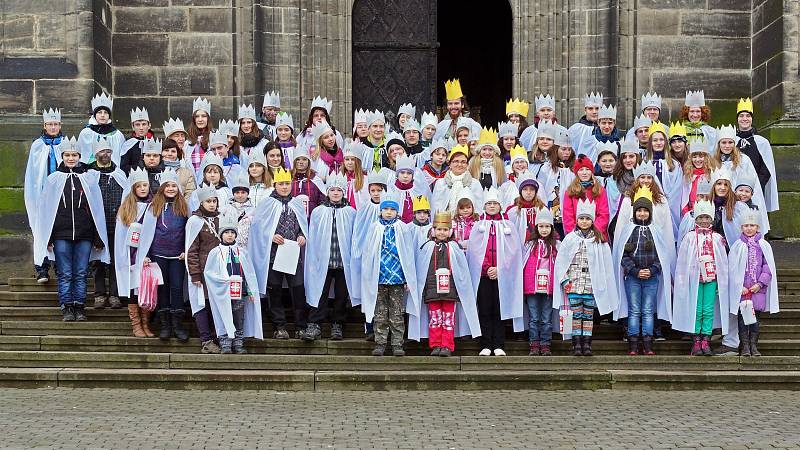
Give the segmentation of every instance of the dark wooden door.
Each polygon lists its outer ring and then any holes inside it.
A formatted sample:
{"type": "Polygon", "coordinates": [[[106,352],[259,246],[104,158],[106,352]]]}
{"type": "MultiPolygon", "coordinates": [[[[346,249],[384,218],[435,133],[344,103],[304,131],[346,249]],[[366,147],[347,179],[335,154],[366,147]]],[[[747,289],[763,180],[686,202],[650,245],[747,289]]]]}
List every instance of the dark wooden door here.
{"type": "Polygon", "coordinates": [[[436,0],[356,0],[353,7],[352,20],[353,62],[352,83],[354,109],[377,109],[383,111],[392,123],[399,105],[411,102],[417,109],[417,116],[426,111],[433,111],[435,106],[437,57],[436,0]]]}

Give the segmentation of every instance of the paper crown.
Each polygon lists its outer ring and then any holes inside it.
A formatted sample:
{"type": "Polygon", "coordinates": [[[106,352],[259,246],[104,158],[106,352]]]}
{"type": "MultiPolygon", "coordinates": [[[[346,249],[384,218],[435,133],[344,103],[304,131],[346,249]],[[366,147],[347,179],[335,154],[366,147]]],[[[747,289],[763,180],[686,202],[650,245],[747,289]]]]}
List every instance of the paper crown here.
{"type": "Polygon", "coordinates": [[[257,120],[256,112],[253,105],[246,105],[242,104],[239,108],[238,113],[238,121],[246,118],[255,121],[257,120]]]}
{"type": "Polygon", "coordinates": [[[92,111],[96,111],[100,107],[106,107],[110,112],[113,108],[113,99],[109,96],[102,92],[99,94],[95,95],[91,101],[91,105],[92,111]]]}
{"type": "Polygon", "coordinates": [[[398,116],[401,114],[405,114],[409,116],[411,117],[409,118],[415,118],[416,114],[416,107],[409,103],[406,103],[401,105],[398,111],[398,116]]]}
{"type": "Polygon", "coordinates": [[[517,177],[515,181],[515,186],[519,192],[524,187],[530,185],[536,188],[537,192],[539,188],[539,184],[531,172],[526,171],[517,177]]]}
{"type": "Polygon", "coordinates": [[[162,140],[155,138],[151,139],[147,137],[144,141],[144,144],[141,151],[142,154],[156,154],[160,155],[162,152],[162,140]]]}
{"type": "Polygon", "coordinates": [[[641,198],[648,200],[652,203],[653,199],[653,194],[651,190],[648,186],[640,186],[634,194],[633,199],[634,203],[641,198]]]}
{"type": "Polygon", "coordinates": [[[399,210],[399,201],[395,196],[388,192],[383,192],[380,197],[380,209],[389,208],[396,209],[394,210],[399,210]]]}
{"type": "Polygon", "coordinates": [[[434,127],[438,126],[438,120],[435,114],[427,112],[423,112],[421,116],[420,125],[422,129],[430,125],[434,127]]]}
{"type": "Polygon", "coordinates": [[[130,172],[128,176],[128,181],[132,190],[135,184],[139,182],[143,182],[149,184],[149,179],[147,171],[145,169],[136,167],[138,168],[133,168],[130,172]]]}
{"type": "Polygon", "coordinates": [[[756,225],[761,226],[761,218],[757,210],[752,209],[748,208],[742,215],[740,221],[740,225],[756,225]]]}
{"type": "Polygon", "coordinates": [[[483,127],[480,131],[478,142],[478,147],[486,145],[491,145],[495,147],[497,146],[498,138],[498,134],[493,128],[489,128],[483,127]]]}
{"type": "Polygon", "coordinates": [[[446,99],[448,101],[452,101],[457,100],[463,97],[463,95],[459,79],[454,79],[445,81],[446,99]]]}
{"type": "Polygon", "coordinates": [[[369,112],[368,113],[366,122],[368,126],[377,123],[384,125],[386,121],[385,116],[382,112],[376,109],[376,110],[369,112]]]}
{"type": "Polygon", "coordinates": [[[577,205],[576,214],[576,218],[584,217],[588,217],[594,221],[596,212],[596,205],[593,201],[585,199],[579,199],[577,205]]]}
{"type": "Polygon", "coordinates": [[[510,157],[512,165],[516,160],[521,160],[528,161],[528,156],[527,151],[523,146],[517,145],[510,150],[510,157]]]}
{"type": "Polygon", "coordinates": [[[210,116],[211,112],[211,105],[209,101],[205,98],[198,97],[193,101],[192,110],[193,114],[198,111],[203,111],[210,116]]]}
{"type": "Polygon", "coordinates": [[[281,126],[288,126],[292,130],[294,130],[294,125],[292,116],[289,113],[282,112],[278,114],[277,113],[275,125],[276,129],[281,126]]]}
{"type": "Polygon", "coordinates": [[[617,113],[616,108],[612,105],[607,106],[603,104],[600,108],[598,115],[598,120],[603,119],[610,119],[616,121],[617,113]]]}
{"type": "Polygon", "coordinates": [[[162,185],[168,182],[173,182],[180,186],[179,181],[179,176],[177,170],[170,168],[166,168],[159,176],[159,184],[162,185]]]}
{"type": "Polygon", "coordinates": [[[529,110],[529,103],[525,101],[518,99],[509,99],[506,104],[506,117],[510,116],[512,114],[517,114],[523,117],[527,117],[529,110]]]}
{"type": "Polygon", "coordinates": [[[228,148],[228,143],[226,130],[219,129],[209,134],[209,146],[212,147],[216,145],[222,145],[228,148]]]}
{"type": "Polygon", "coordinates": [[[641,154],[641,149],[639,148],[639,144],[638,139],[634,138],[630,139],[623,138],[619,141],[620,147],[620,152],[619,150],[620,155],[627,153],[641,154]]]}
{"type": "Polygon", "coordinates": [[[540,209],[536,212],[535,221],[535,225],[545,224],[554,225],[554,218],[552,212],[547,208],[545,207],[540,209]]]}
{"type": "Polygon", "coordinates": [[[316,96],[312,101],[311,105],[311,109],[318,108],[323,108],[326,112],[330,112],[332,108],[332,102],[327,99],[327,98],[316,96]]]}
{"type": "Polygon", "coordinates": [[[273,183],[277,183],[284,182],[291,183],[292,179],[291,173],[279,166],[275,171],[273,175],[273,183]]]}
{"type": "Polygon", "coordinates": [[[51,108],[47,110],[43,110],[42,116],[43,118],[43,123],[54,122],[61,122],[61,113],[59,109],[51,108]]]}
{"type": "Polygon", "coordinates": [[[93,152],[96,156],[102,150],[113,150],[111,143],[104,135],[98,139],[94,141],[92,145],[93,152]]]}
{"type": "Polygon", "coordinates": [[[490,202],[494,202],[501,203],[499,190],[493,186],[488,189],[483,189],[483,206],[490,202]]]}
{"type": "Polygon", "coordinates": [[[313,141],[315,145],[322,136],[329,131],[333,131],[331,127],[325,120],[313,125],[311,131],[313,141]]]}
{"type": "Polygon", "coordinates": [[[557,134],[557,129],[549,120],[545,120],[540,122],[538,126],[537,135],[537,139],[542,137],[549,138],[554,140],[557,134]]]}
{"type": "Polygon", "coordinates": [[[669,138],[671,139],[677,137],[687,137],[687,130],[685,126],[684,126],[682,122],[678,121],[679,122],[670,123],[669,128],[669,138]]]}
{"type": "Polygon", "coordinates": [[[347,187],[347,178],[343,174],[337,173],[329,175],[326,179],[326,191],[330,191],[332,189],[339,189],[345,191],[347,187]]]}
{"type": "Polygon", "coordinates": [[[737,140],[736,129],[731,125],[725,125],[717,128],[716,137],[718,143],[724,139],[728,139],[736,142],[737,140]]]}
{"type": "Polygon", "coordinates": [[[652,95],[649,91],[648,93],[642,95],[641,100],[641,107],[642,111],[649,107],[655,107],[660,110],[662,107],[662,97],[657,94],[658,93],[653,92],[652,95]]]}
{"type": "Polygon", "coordinates": [[[440,138],[438,139],[434,139],[431,143],[427,150],[432,154],[435,150],[440,149],[444,149],[447,154],[452,146],[452,142],[449,140],[440,138]]]}
{"type": "Polygon", "coordinates": [[[709,145],[702,139],[698,139],[692,141],[689,145],[689,153],[704,153],[708,154],[710,151],[709,145]]]}
{"type": "Polygon", "coordinates": [[[498,138],[509,137],[517,137],[518,131],[518,124],[510,122],[500,122],[498,125],[498,138]]]}
{"type": "Polygon", "coordinates": [[[204,186],[199,188],[195,191],[199,203],[202,203],[207,200],[213,198],[218,198],[217,192],[215,188],[211,186],[204,186]]]}
{"type": "Polygon", "coordinates": [[[644,114],[641,114],[634,119],[634,123],[633,128],[634,130],[638,130],[642,128],[648,128],[652,125],[653,121],[649,117],[644,114]]]}
{"type": "Polygon", "coordinates": [[[648,129],[648,136],[652,136],[654,133],[659,132],[663,133],[666,138],[667,135],[667,131],[665,126],[663,123],[656,121],[651,124],[648,129]]]}
{"type": "Polygon", "coordinates": [[[723,166],[711,173],[711,181],[712,185],[721,180],[725,180],[732,184],[733,184],[733,177],[731,171],[727,167],[723,166]]]}
{"type": "Polygon", "coordinates": [[[708,216],[712,218],[715,216],[715,211],[713,206],[710,201],[704,200],[699,200],[695,202],[693,210],[695,219],[700,217],[700,216],[704,215],[708,216]]]}
{"type": "Polygon", "coordinates": [[[690,107],[697,107],[699,108],[705,106],[704,90],[699,90],[697,91],[687,91],[685,99],[685,106],[690,107]]]}
{"type": "Polygon", "coordinates": [[[280,108],[281,106],[279,93],[276,91],[272,91],[266,93],[263,100],[262,107],[270,107],[280,108]]]}
{"type": "Polygon", "coordinates": [[[556,136],[554,140],[554,144],[560,147],[572,147],[571,141],[569,135],[568,129],[559,124],[556,124],[556,136]]]}
{"type": "Polygon", "coordinates": [[[395,166],[396,172],[404,171],[408,171],[413,173],[415,168],[415,159],[405,154],[398,158],[395,166]]]}
{"type": "Polygon", "coordinates": [[[310,161],[311,160],[310,155],[308,149],[305,145],[301,145],[301,146],[296,147],[293,149],[292,156],[292,161],[296,161],[299,158],[305,158],[309,160],[310,161]]]}
{"type": "Polygon", "coordinates": [[[642,162],[634,168],[633,172],[634,178],[637,178],[644,175],[649,175],[654,178],[656,177],[656,170],[654,166],[651,161],[647,160],[642,162]]]}
{"type": "Polygon", "coordinates": [[[354,126],[357,124],[363,123],[367,123],[368,119],[368,112],[370,111],[366,111],[362,109],[359,109],[354,112],[354,118],[353,122],[354,126]]]}
{"type": "Polygon", "coordinates": [[[549,94],[545,96],[540,94],[540,95],[536,97],[535,102],[535,107],[537,112],[544,108],[549,108],[555,110],[555,101],[554,97],[549,94]]]}
{"type": "Polygon", "coordinates": [[[735,188],[742,186],[749,187],[753,191],[758,180],[752,175],[750,171],[743,171],[742,173],[736,176],[735,188]]]}
{"type": "Polygon", "coordinates": [[[235,174],[230,181],[230,187],[232,191],[243,188],[247,189],[249,191],[250,184],[249,181],[249,174],[245,171],[239,171],[233,173],[235,174]]]}
{"type": "Polygon", "coordinates": [[[751,115],[754,111],[754,108],[752,100],[750,98],[744,99],[740,98],[737,107],[737,115],[742,112],[749,112],[751,115]]]}
{"type": "Polygon", "coordinates": [[[343,158],[353,157],[359,160],[359,161],[363,161],[363,158],[367,150],[365,145],[358,141],[347,140],[344,147],[343,154],[343,158]]]}
{"type": "Polygon", "coordinates": [[[423,195],[415,196],[412,199],[413,212],[422,211],[430,211],[431,207],[428,198],[423,195]]]}
{"type": "Polygon", "coordinates": [[[143,108],[136,107],[130,111],[130,122],[133,123],[140,120],[150,121],[149,115],[147,109],[143,108]]]}
{"type": "Polygon", "coordinates": [[[383,167],[378,171],[373,171],[368,175],[367,184],[376,184],[383,185],[384,188],[388,185],[390,177],[392,176],[392,171],[387,168],[383,167]]]}
{"type": "Polygon", "coordinates": [[[469,150],[467,146],[462,144],[459,144],[451,148],[448,158],[448,160],[452,160],[453,157],[458,154],[463,154],[468,160],[469,158],[469,150]]]}
{"type": "Polygon", "coordinates": [[[403,133],[410,131],[414,131],[421,132],[421,128],[419,123],[413,117],[408,119],[407,120],[404,127],[403,128],[403,133]]]}
{"type": "MultiPolygon", "coordinates": [[[[238,124],[234,121],[230,120],[223,120],[225,119],[219,121],[219,125],[218,132],[222,133],[227,139],[227,136],[238,136],[239,132],[238,124]]],[[[227,145],[227,141],[226,139],[225,145],[227,145]]]]}
{"type": "Polygon", "coordinates": [[[81,153],[80,149],[77,146],[77,140],[74,136],[70,138],[65,137],[63,138],[59,147],[59,150],[62,154],[67,151],[81,153]]]}
{"type": "Polygon", "coordinates": [[[210,166],[215,165],[221,170],[224,164],[221,158],[215,152],[211,151],[207,151],[204,156],[201,162],[200,171],[201,174],[205,173],[206,169],[210,166]]]}
{"type": "Polygon", "coordinates": [[[697,195],[709,195],[710,197],[712,190],[712,186],[709,180],[702,179],[700,180],[699,180],[697,185],[696,192],[697,195]]]}
{"type": "Polygon", "coordinates": [[[262,165],[266,168],[268,164],[264,151],[253,149],[249,155],[248,166],[254,163],[258,163],[262,165]]]}
{"type": "Polygon", "coordinates": [[[446,228],[448,229],[452,227],[452,216],[449,212],[445,211],[436,212],[434,216],[433,225],[434,228],[446,228]]]}
{"type": "Polygon", "coordinates": [[[619,147],[617,143],[612,141],[605,142],[597,141],[595,144],[595,152],[598,160],[603,153],[609,152],[615,156],[615,159],[618,155],[619,151],[619,147]]]}
{"type": "Polygon", "coordinates": [[[584,98],[584,107],[602,107],[604,98],[601,92],[596,93],[593,92],[589,94],[586,94],[584,98]]]}
{"type": "Polygon", "coordinates": [[[219,231],[220,235],[227,231],[231,231],[238,234],[238,223],[234,215],[222,215],[219,220],[219,231]]]}
{"type": "Polygon", "coordinates": [[[186,131],[184,127],[183,121],[179,118],[174,119],[170,118],[169,120],[163,123],[163,127],[165,138],[169,138],[173,134],[176,132],[182,132],[186,135],[186,131]]]}

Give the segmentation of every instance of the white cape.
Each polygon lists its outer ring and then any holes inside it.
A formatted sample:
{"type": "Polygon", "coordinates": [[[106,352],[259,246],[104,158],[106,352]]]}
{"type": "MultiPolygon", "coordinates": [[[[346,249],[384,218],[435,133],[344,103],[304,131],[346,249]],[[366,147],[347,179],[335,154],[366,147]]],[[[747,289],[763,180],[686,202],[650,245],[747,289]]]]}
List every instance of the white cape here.
{"type": "MultiPolygon", "coordinates": [[[[77,146],[81,153],[81,162],[88,163],[93,157],[93,144],[101,139],[101,135],[87,127],[82,129],[78,137],[77,146]]],[[[119,167],[120,161],[122,154],[122,147],[126,140],[121,131],[115,130],[110,136],[106,136],[112,148],[112,161],[119,167]]]]}
{"type": "MultiPolygon", "coordinates": [[[[230,276],[227,270],[226,258],[231,246],[219,245],[210,251],[205,265],[204,278],[210,301],[211,310],[217,336],[227,336],[232,339],[236,330],[234,325],[229,284],[230,276]]],[[[263,338],[260,298],[258,292],[254,290],[257,282],[254,270],[245,249],[239,248],[239,257],[242,268],[243,279],[247,284],[248,292],[242,291],[242,297],[245,301],[243,330],[245,337],[263,338]]]]}
{"type": "MultiPolygon", "coordinates": [[[[652,214],[653,216],[650,228],[657,228],[665,244],[667,249],[672,249],[666,258],[674,263],[675,259],[675,247],[674,232],[670,207],[669,203],[662,203],[654,202],[652,214]]],[[[614,231],[614,243],[618,242],[622,239],[628,240],[623,236],[628,224],[632,224],[632,220],[634,212],[632,208],[631,199],[629,196],[625,196],[620,205],[617,218],[617,225],[614,231]]],[[[671,273],[674,274],[674,265],[669,268],[671,273]]],[[[626,231],[630,234],[630,229],[626,231]]],[[[668,268],[665,264],[663,268],[668,268]]]]}
{"type": "Polygon", "coordinates": [[[376,204],[369,200],[356,211],[352,235],[350,268],[351,274],[355,281],[352,287],[349,286],[349,292],[352,306],[357,306],[361,304],[361,293],[362,289],[361,284],[362,279],[361,274],[363,269],[362,260],[362,256],[367,237],[371,231],[372,225],[377,222],[380,214],[380,204],[376,204]]]}
{"type": "Polygon", "coordinates": [[[334,208],[320,205],[312,211],[309,227],[309,233],[307,237],[304,279],[307,304],[317,308],[322,296],[329,266],[333,219],[335,213],[338,242],[343,265],[346,284],[349,292],[356,283],[351,270],[351,246],[354,220],[357,212],[351,207],[334,208]]]}
{"type": "Polygon", "coordinates": [[[593,293],[599,314],[604,315],[616,311],[619,307],[619,295],[616,284],[609,272],[614,267],[612,262],[611,251],[607,243],[595,242],[595,237],[583,238],[578,230],[567,234],[560,247],[554,265],[553,294],[553,309],[560,309],[564,302],[561,282],[567,278],[568,269],[583,241],[585,245],[588,258],[589,273],[591,277],[593,293]]]}
{"type": "Polygon", "coordinates": [[[144,259],[148,253],[154,238],[156,223],[156,219],[151,210],[148,203],[137,202],[137,221],[141,219],[142,223],[135,263],[131,264],[129,240],[130,228],[117,219],[115,226],[114,244],[114,267],[119,295],[129,297],[130,290],[139,288],[141,271],[144,259]]]}
{"type": "MultiPolygon", "coordinates": [[[[29,151],[24,180],[24,201],[31,231],[33,232],[39,210],[37,203],[41,200],[41,196],[47,182],[50,146],[45,144],[43,140],[40,138],[34,141],[29,151]]],[[[60,145],[54,145],[54,152],[57,166],[62,162],[61,158],[60,145]]]]}
{"type": "MultiPolygon", "coordinates": [[[[730,252],[728,256],[729,268],[729,282],[728,291],[730,296],[729,305],[731,314],[737,314],[739,310],[739,305],[741,297],[741,291],[743,287],[747,261],[747,246],[741,239],[737,239],[730,247],[730,252]]],[[[779,312],[779,304],[777,280],[777,272],[772,249],[768,242],[762,237],[758,242],[772,274],[769,286],[766,286],[766,306],[769,313],[774,314],[779,312]]]]}

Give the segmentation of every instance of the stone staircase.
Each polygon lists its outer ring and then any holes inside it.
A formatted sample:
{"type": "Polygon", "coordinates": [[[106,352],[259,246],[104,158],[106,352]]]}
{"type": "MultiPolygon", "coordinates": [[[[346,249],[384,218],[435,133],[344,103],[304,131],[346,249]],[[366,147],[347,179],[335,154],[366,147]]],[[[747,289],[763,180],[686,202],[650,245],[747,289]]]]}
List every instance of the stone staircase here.
{"type": "MultiPolygon", "coordinates": [[[[0,387],[91,387],[197,389],[336,390],[511,389],[800,389],[800,269],[781,269],[778,276],[782,312],[762,317],[761,358],[717,357],[688,357],[689,342],[676,333],[668,333],[668,341],[656,343],[657,357],[625,357],[627,347],[617,326],[606,324],[595,326],[594,358],[565,356],[570,345],[554,336],[554,357],[527,357],[527,343],[509,332],[508,357],[477,357],[478,343],[469,339],[457,340],[455,356],[448,358],[429,358],[426,343],[407,343],[407,357],[369,357],[373,344],[365,341],[357,312],[353,310],[342,341],[320,340],[310,344],[297,340],[248,340],[248,355],[199,355],[200,341],[193,335],[188,344],[132,337],[126,310],[87,310],[89,322],[63,323],[57,305],[54,281],[40,286],[31,278],[10,278],[8,286],[0,286],[0,387]]],[[[264,322],[265,337],[273,334],[271,325],[264,322]]],[[[187,326],[194,334],[194,326],[187,320],[187,326]]]]}

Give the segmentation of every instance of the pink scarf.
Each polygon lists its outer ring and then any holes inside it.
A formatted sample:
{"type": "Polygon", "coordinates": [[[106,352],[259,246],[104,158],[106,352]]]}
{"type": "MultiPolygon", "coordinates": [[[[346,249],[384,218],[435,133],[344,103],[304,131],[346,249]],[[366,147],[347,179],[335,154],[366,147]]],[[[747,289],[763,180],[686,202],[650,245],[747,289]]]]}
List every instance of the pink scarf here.
{"type": "Polygon", "coordinates": [[[343,164],[343,152],[337,148],[335,155],[331,155],[329,151],[325,150],[320,150],[320,157],[323,161],[328,167],[331,173],[337,173],[343,164]]]}

